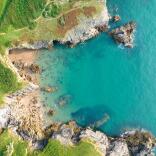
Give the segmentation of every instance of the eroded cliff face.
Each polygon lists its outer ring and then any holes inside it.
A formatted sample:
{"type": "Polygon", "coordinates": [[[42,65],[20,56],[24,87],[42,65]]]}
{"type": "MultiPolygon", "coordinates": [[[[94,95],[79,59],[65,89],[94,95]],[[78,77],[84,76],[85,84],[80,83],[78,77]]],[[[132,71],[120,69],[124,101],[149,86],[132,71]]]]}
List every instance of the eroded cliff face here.
{"type": "Polygon", "coordinates": [[[151,155],[153,154],[152,150],[155,145],[156,141],[154,137],[148,132],[143,130],[136,130],[128,131],[122,134],[121,136],[117,137],[110,137],[103,133],[99,131],[94,131],[90,128],[85,128],[85,129],[78,126],[76,124],[73,120],[67,124],[61,124],[56,126],[52,126],[47,129],[47,131],[51,129],[51,135],[52,135],[51,139],[55,139],[60,141],[63,144],[68,145],[72,145],[76,143],[81,140],[87,140],[93,143],[98,150],[101,154],[103,156],[132,156],[130,155],[139,156],[151,155]]]}
{"type": "MultiPolygon", "coordinates": [[[[21,48],[33,49],[40,49],[44,48],[48,49],[49,47],[53,46],[53,41],[58,42],[61,44],[65,44],[72,47],[78,44],[79,43],[83,42],[96,36],[101,32],[103,32],[107,30],[108,29],[109,15],[106,4],[106,0],[100,0],[93,2],[95,1],[89,2],[92,3],[83,7],[76,6],[62,15],[57,19],[58,23],[57,24],[57,28],[54,28],[54,30],[52,30],[47,27],[49,25],[50,28],[49,22],[50,18],[48,22],[46,19],[42,19],[42,23],[45,23],[45,29],[44,31],[47,29],[47,31],[49,30],[49,33],[47,32],[42,32],[40,29],[40,33],[43,34],[41,38],[39,38],[36,40],[34,40],[28,37],[27,40],[22,40],[12,46],[13,50],[14,48],[23,49],[21,48]],[[45,36],[45,34],[50,34],[52,35],[50,36],[45,36]],[[53,34],[58,34],[56,35],[53,34]],[[31,42],[29,41],[32,40],[31,42]]],[[[36,36],[38,32],[32,32],[33,33],[35,37],[36,36]]]]}
{"type": "Polygon", "coordinates": [[[79,43],[79,42],[83,42],[93,37],[97,36],[100,32],[101,31],[106,31],[108,28],[109,16],[106,4],[106,0],[102,0],[98,2],[103,6],[103,7],[99,13],[89,17],[85,16],[81,17],[81,16],[77,19],[79,24],[72,28],[71,30],[67,31],[67,32],[64,38],[59,41],[62,43],[67,43],[73,46],[79,43]]]}

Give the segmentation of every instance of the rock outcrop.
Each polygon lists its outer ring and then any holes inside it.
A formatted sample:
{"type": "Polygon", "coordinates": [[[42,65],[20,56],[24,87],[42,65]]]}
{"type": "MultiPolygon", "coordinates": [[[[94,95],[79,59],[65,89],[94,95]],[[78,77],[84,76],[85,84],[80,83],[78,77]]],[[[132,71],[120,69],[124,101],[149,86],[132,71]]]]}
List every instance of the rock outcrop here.
{"type": "Polygon", "coordinates": [[[86,130],[81,131],[80,138],[83,139],[89,139],[93,142],[95,143],[95,147],[96,145],[102,154],[104,156],[106,155],[108,147],[109,147],[109,140],[107,136],[103,133],[98,131],[94,132],[94,131],[90,129],[86,129],[86,130]]]}
{"type": "Polygon", "coordinates": [[[130,131],[126,132],[123,134],[122,135],[122,139],[123,137],[126,141],[129,148],[129,150],[132,155],[143,156],[148,155],[146,156],[151,156],[152,154],[151,148],[152,150],[156,144],[156,139],[148,132],[143,130],[141,131],[130,131]]]}
{"type": "Polygon", "coordinates": [[[28,86],[17,92],[9,95],[6,97],[5,98],[6,106],[7,104],[6,108],[0,110],[0,116],[2,113],[2,116],[0,118],[0,128],[6,128],[11,126],[12,127],[16,127],[16,130],[21,137],[27,140],[30,140],[41,138],[43,137],[43,109],[38,96],[39,96],[38,91],[39,91],[39,87],[36,85],[30,83],[28,86]]]}
{"type": "Polygon", "coordinates": [[[109,148],[107,151],[107,156],[130,156],[129,150],[127,144],[125,140],[122,139],[118,139],[110,143],[109,148]]]}
{"type": "Polygon", "coordinates": [[[106,2],[105,0],[101,0],[101,5],[105,4],[104,5],[103,9],[100,14],[98,14],[92,17],[81,17],[78,21],[79,24],[67,32],[64,38],[60,40],[60,43],[63,44],[67,44],[72,47],[81,42],[83,42],[96,36],[102,31],[106,31],[108,27],[109,17],[108,11],[106,6],[106,2]]]}
{"type": "Polygon", "coordinates": [[[152,156],[153,153],[152,150],[154,148],[156,141],[155,139],[149,132],[140,130],[129,131],[122,134],[121,136],[113,138],[108,136],[103,133],[99,131],[94,131],[90,128],[86,128],[86,129],[79,127],[78,127],[74,121],[72,121],[67,124],[63,124],[58,126],[60,127],[55,131],[53,131],[51,139],[55,139],[59,140],[62,144],[68,145],[72,145],[77,142],[81,140],[88,140],[92,142],[96,147],[98,149],[102,156],[143,156],[147,155],[148,156],[152,156]]]}
{"type": "Polygon", "coordinates": [[[134,44],[133,46],[134,38],[134,33],[136,29],[136,23],[134,22],[130,22],[118,28],[114,29],[110,32],[109,33],[118,44],[122,44],[126,47],[131,48],[133,48],[134,44]]]}

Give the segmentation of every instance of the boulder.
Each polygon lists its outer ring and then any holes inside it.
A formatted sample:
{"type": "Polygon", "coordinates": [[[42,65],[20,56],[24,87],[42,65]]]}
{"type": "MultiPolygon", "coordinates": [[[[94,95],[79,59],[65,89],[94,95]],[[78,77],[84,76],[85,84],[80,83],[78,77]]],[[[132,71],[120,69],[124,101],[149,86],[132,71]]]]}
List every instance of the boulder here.
{"type": "Polygon", "coordinates": [[[136,29],[136,23],[132,21],[120,27],[114,29],[110,32],[109,33],[118,44],[122,44],[126,47],[131,48],[133,48],[134,37],[134,33],[136,29]]]}
{"type": "Polygon", "coordinates": [[[71,100],[72,96],[71,98],[71,95],[67,95],[69,94],[60,96],[56,102],[59,106],[63,106],[69,104],[71,100]]]}
{"type": "Polygon", "coordinates": [[[127,143],[123,140],[119,140],[121,139],[117,140],[111,143],[110,146],[110,147],[107,153],[107,156],[130,156],[129,151],[127,145],[127,143]]]}
{"type": "Polygon", "coordinates": [[[153,154],[152,150],[155,146],[156,144],[156,140],[153,135],[148,132],[143,130],[139,131],[140,130],[135,130],[133,131],[129,131],[123,134],[122,136],[126,141],[129,149],[132,155],[142,156],[145,155],[151,155],[153,154]]]}
{"type": "Polygon", "coordinates": [[[116,22],[120,21],[121,19],[122,18],[118,15],[114,15],[116,16],[113,16],[113,21],[116,22]]]}
{"type": "Polygon", "coordinates": [[[53,109],[49,109],[47,114],[50,116],[53,116],[55,112],[53,109]]]}
{"type": "Polygon", "coordinates": [[[85,130],[81,131],[80,138],[81,139],[89,139],[95,143],[95,144],[102,154],[102,156],[105,156],[107,151],[107,149],[109,146],[109,140],[107,136],[103,133],[99,131],[94,132],[94,131],[89,128],[88,128],[85,130]]]}
{"type": "Polygon", "coordinates": [[[48,93],[52,93],[56,92],[58,88],[56,87],[52,87],[49,86],[41,88],[41,90],[48,93]]]}

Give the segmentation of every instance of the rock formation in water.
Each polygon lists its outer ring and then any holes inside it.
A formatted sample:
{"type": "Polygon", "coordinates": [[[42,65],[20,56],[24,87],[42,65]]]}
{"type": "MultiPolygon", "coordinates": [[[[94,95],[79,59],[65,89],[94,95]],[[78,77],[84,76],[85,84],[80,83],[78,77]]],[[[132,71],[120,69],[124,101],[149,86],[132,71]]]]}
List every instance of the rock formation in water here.
{"type": "Polygon", "coordinates": [[[134,38],[134,33],[136,29],[136,23],[134,22],[130,22],[118,28],[113,29],[110,33],[109,31],[109,33],[118,44],[122,44],[126,47],[131,48],[133,48],[134,44],[133,46],[134,38]]]}

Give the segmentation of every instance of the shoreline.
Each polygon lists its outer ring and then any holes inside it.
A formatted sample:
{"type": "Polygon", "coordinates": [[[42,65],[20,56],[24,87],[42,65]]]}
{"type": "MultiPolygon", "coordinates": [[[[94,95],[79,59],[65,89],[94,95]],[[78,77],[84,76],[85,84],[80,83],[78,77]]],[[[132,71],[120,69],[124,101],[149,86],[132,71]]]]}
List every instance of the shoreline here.
{"type": "Polygon", "coordinates": [[[23,61],[17,64],[13,65],[9,56],[6,56],[6,63],[17,75],[20,81],[24,81],[27,85],[23,89],[5,97],[6,106],[2,109],[0,109],[0,114],[5,117],[0,119],[0,128],[10,128],[14,132],[24,139],[30,142],[34,148],[39,148],[39,141],[46,138],[51,139],[55,139],[66,145],[73,145],[81,140],[85,139],[89,139],[93,141],[98,149],[104,155],[129,155],[129,153],[139,153],[143,152],[148,154],[152,154],[152,150],[155,145],[155,141],[154,137],[147,132],[141,131],[133,131],[127,132],[117,137],[111,137],[107,136],[102,132],[93,130],[89,128],[82,128],[78,126],[74,122],[70,122],[66,124],[62,123],[52,123],[51,125],[44,127],[43,118],[44,120],[43,106],[40,100],[39,94],[40,88],[36,79],[30,78],[30,74],[27,79],[25,75],[30,68],[35,73],[36,68],[38,73],[39,71],[38,66],[31,66],[34,62],[33,54],[30,53],[40,49],[47,49],[52,47],[54,42],[59,42],[59,44],[67,45],[74,48],[78,43],[83,42],[96,36],[107,29],[106,26],[108,24],[107,17],[103,18],[103,15],[107,13],[105,11],[100,18],[95,22],[88,20],[86,23],[86,27],[87,28],[83,29],[83,23],[86,19],[83,20],[81,24],[69,31],[64,39],[56,41],[38,41],[32,44],[25,43],[18,46],[8,49],[8,55],[10,50],[14,50],[15,48],[18,52],[23,51],[24,54],[23,48],[30,49],[29,54],[25,59],[23,54],[17,58],[16,54],[12,54],[12,60],[15,61],[20,57],[23,61]],[[131,137],[133,141],[135,135],[139,136],[136,144],[132,145],[131,137]],[[26,68],[25,72],[21,74],[18,72],[22,68],[26,68]],[[87,26],[91,23],[90,30],[87,26]],[[76,32],[80,32],[75,37],[76,32]],[[28,64],[24,64],[27,59],[28,64]],[[138,147],[143,146],[141,149],[138,147]],[[20,76],[24,74],[24,77],[20,76]],[[143,136],[147,134],[147,137],[143,136]],[[128,138],[130,140],[125,140],[128,138]],[[17,68],[19,65],[19,69],[17,68]]]}
{"type": "MultiPolygon", "coordinates": [[[[43,104],[39,102],[30,102],[33,98],[38,96],[37,101],[39,101],[39,94],[40,88],[38,84],[34,85],[35,84],[29,82],[29,88],[28,86],[24,89],[18,93],[14,93],[12,96],[10,95],[6,97],[6,101],[9,101],[7,105],[11,111],[8,113],[11,114],[11,119],[9,115],[10,124],[9,122],[6,127],[10,127],[10,125],[13,130],[17,131],[17,134],[25,140],[30,141],[28,142],[33,142],[31,146],[34,148],[39,149],[38,140],[43,139],[48,136],[49,139],[54,139],[58,140],[63,144],[68,145],[72,145],[76,143],[73,138],[76,137],[75,140],[80,140],[87,139],[91,140],[101,154],[105,155],[105,154],[117,152],[116,149],[117,148],[119,153],[123,152],[124,153],[129,153],[132,147],[128,144],[125,138],[126,135],[130,135],[133,139],[133,136],[137,133],[140,135],[144,134],[144,132],[147,133],[150,140],[148,143],[144,144],[145,146],[142,150],[142,152],[146,152],[147,153],[151,152],[151,154],[156,142],[152,141],[151,142],[151,137],[154,140],[152,135],[148,132],[143,130],[133,130],[127,131],[124,133],[116,137],[112,137],[108,136],[102,132],[95,130],[93,130],[88,127],[84,128],[77,126],[75,122],[73,121],[70,122],[66,124],[62,123],[50,123],[45,126],[43,119],[44,119],[45,115],[43,111],[46,108],[43,108],[43,104]],[[20,123],[23,120],[19,119],[25,117],[20,115],[24,107],[25,112],[28,111],[25,116],[26,118],[29,113],[30,112],[35,114],[39,117],[35,118],[32,122],[29,122],[33,119],[27,119],[30,120],[25,122],[21,125],[15,120],[18,119],[20,123]],[[74,126],[76,126],[78,130],[80,131],[75,133],[73,127],[71,127],[70,123],[74,122],[74,126]],[[33,126],[30,124],[34,123],[38,123],[38,125],[35,125],[38,130],[34,131],[34,129],[30,130],[33,126]],[[25,127],[25,129],[20,129],[27,123],[29,123],[28,127],[25,127]],[[22,100],[23,98],[23,104],[21,101],[21,105],[19,99],[20,95],[22,100]],[[31,107],[35,109],[30,109],[28,110],[26,109],[31,107]],[[18,108],[19,104],[23,108],[18,108]],[[101,142],[102,137],[104,139],[101,144],[101,142]],[[15,105],[12,105],[14,101],[15,105]],[[66,135],[71,135],[67,137],[66,135]],[[18,101],[18,105],[17,107],[17,103],[18,101]],[[47,134],[47,130],[49,134],[47,134]],[[64,132],[66,133],[68,134],[64,134],[64,132]],[[124,149],[123,151],[120,149],[124,149]]],[[[24,58],[24,60],[32,56],[36,57],[35,56],[36,51],[34,50],[28,50],[24,51],[19,49],[19,50],[13,52],[13,56],[10,56],[10,62],[12,57],[13,61],[19,60],[21,55],[17,53],[21,53],[19,52],[25,53],[24,55],[28,55],[28,57],[24,58]]],[[[34,63],[32,62],[36,59],[32,58],[32,60],[29,60],[29,64],[34,63]]],[[[4,112],[6,111],[4,108],[4,112]]],[[[0,112],[1,114],[1,109],[0,112]]]]}

